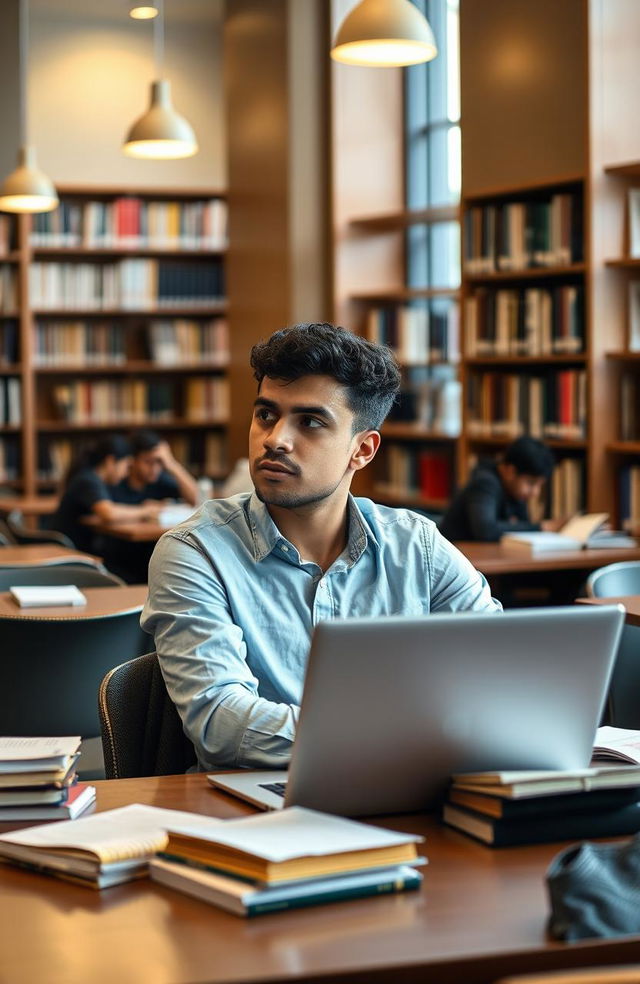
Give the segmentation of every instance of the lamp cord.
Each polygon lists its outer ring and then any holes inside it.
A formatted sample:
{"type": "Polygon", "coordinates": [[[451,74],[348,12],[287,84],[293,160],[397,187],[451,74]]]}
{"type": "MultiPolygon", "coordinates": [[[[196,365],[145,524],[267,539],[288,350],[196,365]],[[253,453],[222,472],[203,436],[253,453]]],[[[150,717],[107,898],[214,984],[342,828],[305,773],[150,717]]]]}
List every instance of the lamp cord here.
{"type": "Polygon", "coordinates": [[[165,46],[164,15],[164,0],[157,0],[158,15],[154,20],[154,54],[156,73],[156,80],[162,79],[164,72],[164,50],[165,46]]]}
{"type": "Polygon", "coordinates": [[[27,0],[19,0],[19,17],[18,21],[19,43],[19,146],[24,147],[27,142],[27,71],[28,49],[28,19],[27,0]]]}

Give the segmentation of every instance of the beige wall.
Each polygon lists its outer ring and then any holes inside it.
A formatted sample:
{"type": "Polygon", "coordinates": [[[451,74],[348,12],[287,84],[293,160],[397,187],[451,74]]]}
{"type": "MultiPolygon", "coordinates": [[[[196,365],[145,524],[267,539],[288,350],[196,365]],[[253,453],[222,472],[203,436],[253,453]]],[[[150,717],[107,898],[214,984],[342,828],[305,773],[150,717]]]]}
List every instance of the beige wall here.
{"type": "MultiPolygon", "coordinates": [[[[192,123],[199,141],[200,152],[191,159],[168,162],[145,162],[128,159],[119,150],[128,126],[146,109],[153,70],[152,24],[129,19],[125,0],[30,0],[29,110],[31,135],[42,167],[58,183],[193,187],[225,187],[227,182],[222,89],[221,48],[222,0],[166,0],[166,74],[172,84],[175,107],[192,123]]],[[[17,99],[14,73],[13,84],[0,86],[0,121],[4,135],[13,124],[17,99]]],[[[4,48],[17,1],[3,0],[0,6],[0,37],[4,48]]],[[[2,75],[7,74],[7,61],[0,57],[2,75]]],[[[3,141],[2,161],[8,150],[3,141]]],[[[9,150],[11,167],[15,150],[9,150]]]]}

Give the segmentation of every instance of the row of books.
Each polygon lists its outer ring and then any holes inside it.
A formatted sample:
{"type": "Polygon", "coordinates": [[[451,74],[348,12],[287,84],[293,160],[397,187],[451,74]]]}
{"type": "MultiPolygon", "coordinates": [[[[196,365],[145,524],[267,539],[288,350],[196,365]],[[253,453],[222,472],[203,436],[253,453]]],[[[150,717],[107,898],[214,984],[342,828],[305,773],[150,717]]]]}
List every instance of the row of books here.
{"type": "Polygon", "coordinates": [[[138,423],[144,424],[147,418],[157,421],[177,417],[190,421],[222,421],[228,417],[229,409],[228,381],[214,377],[193,377],[182,382],[130,380],[104,381],[77,381],[53,386],[51,393],[55,418],[78,424],[111,422],[138,423]]]}
{"type": "Polygon", "coordinates": [[[20,477],[21,465],[20,445],[18,440],[14,437],[2,436],[0,439],[0,482],[14,481],[20,477]]]}
{"type": "Polygon", "coordinates": [[[568,457],[557,462],[550,480],[545,515],[553,519],[562,519],[583,511],[586,504],[584,462],[581,458],[568,457]]]}
{"type": "Polygon", "coordinates": [[[422,838],[299,807],[227,820],[137,804],[48,827],[40,826],[0,836],[0,855],[4,861],[68,879],[81,886],[102,889],[148,875],[155,881],[241,916],[253,916],[319,904],[419,888],[423,878],[417,868],[426,862],[417,852],[422,838]]]}
{"type": "Polygon", "coordinates": [[[582,370],[568,369],[539,375],[491,372],[470,374],[467,394],[468,432],[473,437],[493,437],[516,438],[524,433],[540,439],[546,438],[570,440],[582,440],[586,434],[587,400],[586,373],[582,370]]]}
{"type": "Polygon", "coordinates": [[[624,441],[640,441],[640,373],[630,374],[624,373],[621,380],[620,399],[620,438],[624,441]]]}
{"type": "Polygon", "coordinates": [[[559,193],[526,201],[493,203],[471,206],[465,211],[463,219],[463,258],[464,272],[470,275],[490,274],[497,271],[515,271],[535,267],[549,267],[562,266],[580,262],[583,258],[582,213],[582,197],[577,193],[559,193]]]}
{"type": "Polygon", "coordinates": [[[624,528],[632,531],[640,531],[640,465],[626,465],[620,469],[620,491],[619,496],[621,521],[624,528]]]}
{"type": "Polygon", "coordinates": [[[22,418],[21,397],[21,382],[19,378],[13,377],[0,378],[0,426],[20,426],[22,418]]]}
{"type": "Polygon", "coordinates": [[[6,214],[0,214],[0,257],[5,256],[16,248],[16,225],[12,217],[6,214]]]}
{"type": "Polygon", "coordinates": [[[135,248],[183,250],[217,250],[227,246],[227,205],[223,199],[216,198],[198,201],[184,201],[150,200],[132,196],[122,196],[109,201],[81,201],[64,198],[56,210],[33,215],[30,243],[32,247],[135,248]]]}
{"type": "Polygon", "coordinates": [[[37,262],[31,264],[29,275],[30,303],[35,310],[146,310],[154,308],[199,307],[220,303],[224,295],[224,276],[221,261],[195,262],[131,258],[114,262],[102,263],[37,262]]]}
{"type": "Polygon", "coordinates": [[[636,834],[640,826],[640,732],[606,726],[598,729],[590,768],[571,771],[540,771],[536,770],[458,774],[454,776],[443,809],[443,819],[445,823],[492,847],[512,846],[565,840],[636,834]]]}
{"type": "Polygon", "coordinates": [[[428,431],[453,437],[458,436],[461,430],[461,413],[462,391],[461,383],[457,379],[435,376],[416,382],[408,381],[401,390],[388,417],[389,422],[407,422],[419,425],[428,431]]]}
{"type": "Polygon", "coordinates": [[[0,737],[0,822],[20,822],[32,820],[57,820],[72,819],[88,809],[95,802],[95,787],[78,782],[76,767],[80,756],[80,736],[62,738],[0,737]]]}
{"type": "Polygon", "coordinates": [[[18,321],[10,320],[5,320],[0,325],[0,364],[12,365],[19,361],[19,326],[18,321]]]}
{"type": "MultiPolygon", "coordinates": [[[[224,434],[218,431],[204,433],[163,435],[170,445],[174,457],[179,461],[195,476],[214,476],[218,478],[228,471],[226,440],[224,434]]],[[[80,452],[86,442],[65,438],[41,436],[38,443],[37,476],[39,480],[58,483],[64,478],[72,461],[80,452]]],[[[10,479],[17,477],[18,461],[15,455],[12,459],[12,474],[3,475],[0,470],[0,478],[10,479]]],[[[2,450],[4,442],[0,442],[0,469],[2,465],[2,450]]]]}
{"type": "Polygon", "coordinates": [[[400,363],[404,365],[421,364],[444,361],[454,363],[459,362],[459,309],[456,303],[445,305],[421,305],[371,308],[368,316],[367,338],[374,343],[390,346],[400,363]]]}
{"type": "Polygon", "coordinates": [[[452,479],[453,463],[450,455],[443,452],[423,450],[414,446],[394,443],[387,446],[380,481],[376,483],[376,492],[379,496],[390,495],[399,497],[419,495],[430,502],[445,502],[450,499],[452,492],[452,479]]]}
{"type": "MultiPolygon", "coordinates": [[[[36,366],[117,366],[126,364],[133,356],[132,349],[135,341],[129,326],[120,322],[82,321],[47,321],[36,321],[34,361],[36,366]]],[[[184,364],[201,363],[216,367],[226,366],[228,359],[228,327],[225,318],[207,320],[174,319],[165,321],[154,321],[144,328],[144,356],[156,365],[177,366],[184,364]]],[[[7,337],[8,355],[16,351],[8,345],[18,344],[16,334],[14,339],[7,337]]]]}
{"type": "Polygon", "coordinates": [[[470,356],[493,356],[506,355],[539,356],[565,353],[570,354],[582,352],[584,348],[584,291],[582,286],[565,285],[552,288],[533,288],[489,290],[485,288],[476,288],[465,304],[465,332],[466,354],[470,356]]]}
{"type": "Polygon", "coordinates": [[[18,309],[18,282],[15,270],[12,266],[4,265],[0,265],[0,314],[15,314],[18,309]]]}

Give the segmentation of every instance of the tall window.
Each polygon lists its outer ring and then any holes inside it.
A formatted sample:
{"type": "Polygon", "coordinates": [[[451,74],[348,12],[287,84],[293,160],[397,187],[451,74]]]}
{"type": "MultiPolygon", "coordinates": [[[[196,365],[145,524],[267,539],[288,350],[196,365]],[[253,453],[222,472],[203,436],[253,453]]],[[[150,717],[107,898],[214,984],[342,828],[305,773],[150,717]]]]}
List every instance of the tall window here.
{"type": "Polygon", "coordinates": [[[442,220],[409,226],[407,236],[407,286],[418,288],[456,288],[460,281],[460,256],[459,225],[451,210],[459,203],[461,182],[459,55],[459,0],[412,0],[427,18],[435,34],[439,54],[433,61],[408,68],[405,73],[405,113],[406,207],[412,210],[443,209],[442,220]]]}

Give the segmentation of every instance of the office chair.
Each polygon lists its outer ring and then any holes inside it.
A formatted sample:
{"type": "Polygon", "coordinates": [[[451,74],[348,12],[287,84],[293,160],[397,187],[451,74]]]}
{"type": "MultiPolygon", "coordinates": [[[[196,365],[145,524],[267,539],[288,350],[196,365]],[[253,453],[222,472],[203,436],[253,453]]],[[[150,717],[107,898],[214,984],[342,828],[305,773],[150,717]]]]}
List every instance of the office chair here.
{"type": "Polygon", "coordinates": [[[12,541],[8,539],[8,538],[4,533],[0,531],[0,547],[3,546],[8,546],[12,545],[12,541]]]}
{"type": "Polygon", "coordinates": [[[640,594],[640,561],[626,561],[607,565],[592,572],[586,580],[586,592],[588,597],[596,598],[611,597],[640,594]]]}
{"type": "Polygon", "coordinates": [[[22,513],[18,510],[12,510],[7,516],[5,522],[15,543],[19,545],[23,545],[53,543],[70,548],[75,550],[75,544],[67,535],[57,531],[40,529],[32,530],[26,527],[23,520],[22,513]]]}
{"type": "MultiPolygon", "coordinates": [[[[609,691],[607,723],[617,727],[636,729],[640,727],[640,627],[624,624],[609,691]]],[[[592,572],[587,579],[586,586],[587,596],[594,598],[621,597],[628,595],[640,594],[640,561],[630,561],[607,565],[592,572]]]]}
{"type": "Polygon", "coordinates": [[[0,734],[22,736],[80,735],[82,739],[82,755],[77,766],[82,778],[99,778],[104,777],[98,709],[98,693],[102,679],[124,654],[139,655],[149,648],[149,639],[139,626],[139,611],[126,611],[110,615],[89,617],[76,616],[58,617],[0,616],[0,637],[2,641],[2,657],[0,661],[0,734]]]}
{"type": "Polygon", "coordinates": [[[99,708],[106,778],[127,778],[184,773],[190,767],[196,764],[196,754],[192,744],[183,732],[182,723],[177,711],[168,694],[161,672],[156,653],[148,653],[109,670],[101,683],[99,693],[99,708]]]}
{"type": "Polygon", "coordinates": [[[58,564],[9,566],[5,567],[0,564],[0,591],[8,591],[12,586],[35,585],[66,585],[73,584],[80,588],[85,587],[97,587],[120,586],[126,584],[123,580],[105,569],[87,564],[73,563],[60,563],[58,564]]]}

